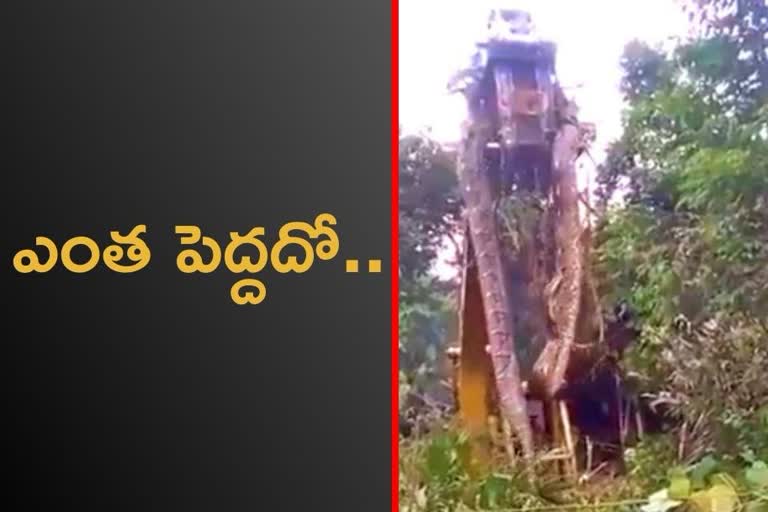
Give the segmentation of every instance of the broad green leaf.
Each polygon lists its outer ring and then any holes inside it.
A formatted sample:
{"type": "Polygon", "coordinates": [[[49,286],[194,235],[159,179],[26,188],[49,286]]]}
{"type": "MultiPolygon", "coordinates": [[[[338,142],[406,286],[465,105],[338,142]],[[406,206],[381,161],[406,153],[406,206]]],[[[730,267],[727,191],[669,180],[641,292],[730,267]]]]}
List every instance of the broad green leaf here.
{"type": "Polygon", "coordinates": [[[429,446],[427,450],[426,461],[426,467],[429,478],[436,480],[443,481],[450,477],[454,461],[453,452],[450,439],[446,437],[442,437],[434,440],[429,446]]]}
{"type": "Polygon", "coordinates": [[[693,467],[691,473],[691,479],[694,486],[699,487],[703,486],[707,477],[717,468],[718,464],[717,460],[709,455],[702,459],[696,464],[693,467]]]}
{"type": "Polygon", "coordinates": [[[755,461],[749,469],[746,470],[745,475],[748,482],[754,487],[758,489],[768,488],[768,465],[762,461],[755,461]]]}
{"type": "Polygon", "coordinates": [[[497,475],[491,475],[484,483],[481,491],[484,507],[491,509],[499,507],[509,487],[509,483],[508,479],[497,475]]]}
{"type": "Polygon", "coordinates": [[[676,468],[669,472],[669,476],[670,482],[668,495],[670,499],[677,500],[683,500],[690,495],[691,487],[691,482],[687,477],[685,473],[682,469],[676,468]]]}
{"type": "Polygon", "coordinates": [[[756,462],[756,457],[754,452],[750,447],[742,452],[741,457],[743,459],[750,464],[756,462]]]}

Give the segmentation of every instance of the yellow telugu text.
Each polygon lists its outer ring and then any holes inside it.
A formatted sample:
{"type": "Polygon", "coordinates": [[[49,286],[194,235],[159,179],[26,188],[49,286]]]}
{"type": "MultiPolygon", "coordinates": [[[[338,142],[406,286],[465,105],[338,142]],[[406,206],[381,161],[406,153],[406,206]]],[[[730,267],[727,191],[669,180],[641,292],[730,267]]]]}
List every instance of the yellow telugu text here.
{"type": "MultiPolygon", "coordinates": [[[[255,274],[265,269],[269,263],[279,273],[304,273],[312,267],[316,259],[326,261],[333,259],[339,252],[339,238],[332,226],[336,225],[336,218],[327,212],[317,216],[313,223],[295,221],[284,224],[279,230],[278,239],[271,249],[259,238],[265,235],[265,227],[255,227],[244,233],[230,232],[228,244],[223,249],[216,240],[203,234],[199,226],[181,225],[175,227],[175,233],[180,236],[180,244],[187,247],[180,251],[176,259],[177,268],[184,273],[212,273],[223,263],[231,273],[246,273],[255,274]],[[300,248],[300,256],[283,254],[288,247],[300,248]],[[247,247],[250,253],[240,255],[247,247]]],[[[135,227],[124,236],[117,231],[109,232],[114,244],[107,247],[102,252],[94,240],[85,236],[76,236],[66,241],[59,252],[55,243],[49,237],[37,236],[34,243],[46,251],[42,259],[34,249],[23,249],[16,253],[13,260],[14,268],[21,273],[44,273],[52,270],[59,260],[66,269],[75,273],[85,273],[95,268],[101,259],[110,270],[121,273],[133,273],[147,266],[151,258],[150,248],[139,236],[147,232],[147,226],[142,224],[135,227]],[[71,257],[72,250],[79,245],[88,249],[89,256],[85,262],[75,262],[71,257]]],[[[233,302],[240,305],[261,303],[266,298],[266,286],[258,279],[246,278],[238,281],[232,287],[230,293],[233,302]]]]}

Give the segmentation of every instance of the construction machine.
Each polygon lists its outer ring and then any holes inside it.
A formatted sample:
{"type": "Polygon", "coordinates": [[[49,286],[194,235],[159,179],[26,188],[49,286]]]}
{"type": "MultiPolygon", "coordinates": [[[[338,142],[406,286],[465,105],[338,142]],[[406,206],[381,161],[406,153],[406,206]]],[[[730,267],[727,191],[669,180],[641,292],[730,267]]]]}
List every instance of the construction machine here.
{"type": "MultiPolygon", "coordinates": [[[[567,99],[556,78],[556,43],[537,37],[530,13],[518,9],[491,9],[487,19],[486,34],[477,44],[470,63],[450,80],[449,89],[466,97],[467,115],[457,153],[457,164],[466,212],[464,263],[461,284],[459,343],[447,352],[456,365],[455,397],[463,426],[476,440],[477,452],[482,456],[494,436],[494,418],[509,427],[500,434],[511,457],[521,452],[528,458],[541,446],[547,447],[564,470],[573,475],[577,470],[576,446],[578,433],[572,430],[573,404],[567,400],[569,388],[590,378],[605,360],[607,351],[599,305],[589,272],[590,227],[580,205],[584,198],[577,189],[575,162],[594,137],[594,125],[577,122],[576,106],[567,99]]],[[[620,406],[610,392],[597,391],[607,403],[607,416],[612,422],[620,406]]]]}

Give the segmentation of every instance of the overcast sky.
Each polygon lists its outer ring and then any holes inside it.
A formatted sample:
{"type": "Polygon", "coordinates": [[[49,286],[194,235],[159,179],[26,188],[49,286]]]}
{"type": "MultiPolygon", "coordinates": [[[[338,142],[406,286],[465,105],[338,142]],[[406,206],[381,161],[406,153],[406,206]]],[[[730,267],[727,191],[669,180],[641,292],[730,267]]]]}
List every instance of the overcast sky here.
{"type": "MultiPolygon", "coordinates": [[[[651,42],[662,42],[671,36],[684,35],[687,26],[685,16],[675,0],[510,0],[497,5],[519,6],[532,13],[538,31],[558,44],[557,72],[562,84],[581,107],[581,120],[596,123],[598,132],[596,156],[602,157],[601,147],[620,134],[621,99],[618,90],[620,76],[619,59],[625,43],[636,37],[651,42]]],[[[487,10],[492,3],[486,0],[399,0],[399,70],[400,120],[407,132],[431,125],[434,137],[444,142],[458,139],[458,127],[463,114],[463,98],[446,94],[445,85],[449,76],[462,65],[473,48],[473,40],[483,27],[487,10]]]]}
{"type": "MultiPolygon", "coordinates": [[[[562,85],[579,106],[581,120],[595,123],[597,127],[597,140],[591,154],[599,162],[603,157],[606,144],[620,136],[622,101],[618,88],[621,76],[619,62],[624,45],[632,39],[640,39],[652,43],[663,43],[676,36],[684,36],[687,29],[687,20],[676,0],[513,0],[494,5],[517,6],[531,13],[539,33],[556,42],[558,47],[557,72],[562,85]]],[[[464,64],[473,50],[473,41],[484,26],[490,2],[486,0],[399,0],[399,114],[401,124],[406,131],[417,131],[429,126],[435,138],[441,142],[458,141],[459,126],[464,114],[464,99],[460,96],[448,96],[445,87],[448,79],[453,72],[464,64]]],[[[589,159],[581,158],[578,168],[579,181],[582,189],[592,181],[594,166],[589,159]]],[[[451,255],[449,246],[436,265],[436,272],[446,278],[457,270],[444,263],[451,255]]]]}

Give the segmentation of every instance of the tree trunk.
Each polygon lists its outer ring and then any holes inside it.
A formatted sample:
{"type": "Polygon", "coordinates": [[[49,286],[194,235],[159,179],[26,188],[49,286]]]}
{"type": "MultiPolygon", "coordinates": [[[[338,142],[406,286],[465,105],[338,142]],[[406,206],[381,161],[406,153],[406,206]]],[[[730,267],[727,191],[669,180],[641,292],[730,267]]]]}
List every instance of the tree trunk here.
{"type": "Polygon", "coordinates": [[[511,305],[500,241],[497,236],[497,221],[494,209],[494,195],[488,175],[488,165],[484,157],[485,144],[490,138],[490,123],[479,114],[478,109],[470,107],[470,118],[463,128],[463,135],[458,154],[458,168],[464,201],[467,209],[471,240],[475,251],[479,280],[488,332],[489,345],[501,412],[519,438],[524,457],[529,460],[533,455],[533,438],[516,355],[513,335],[514,325],[509,310],[511,305]]]}

